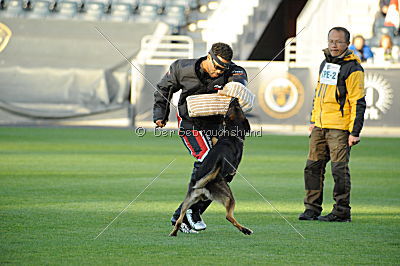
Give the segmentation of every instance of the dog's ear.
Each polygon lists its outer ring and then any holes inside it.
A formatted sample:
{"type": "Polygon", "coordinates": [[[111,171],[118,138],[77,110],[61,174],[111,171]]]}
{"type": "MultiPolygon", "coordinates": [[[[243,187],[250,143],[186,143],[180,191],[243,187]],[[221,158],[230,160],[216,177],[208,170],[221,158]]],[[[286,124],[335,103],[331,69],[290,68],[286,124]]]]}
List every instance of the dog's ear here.
{"type": "Polygon", "coordinates": [[[235,106],[239,105],[239,103],[238,98],[232,97],[230,103],[230,105],[235,106]]]}
{"type": "Polygon", "coordinates": [[[228,118],[229,120],[233,121],[235,120],[238,113],[238,106],[240,107],[239,103],[237,98],[232,97],[226,114],[226,118],[224,119],[228,118]]]}

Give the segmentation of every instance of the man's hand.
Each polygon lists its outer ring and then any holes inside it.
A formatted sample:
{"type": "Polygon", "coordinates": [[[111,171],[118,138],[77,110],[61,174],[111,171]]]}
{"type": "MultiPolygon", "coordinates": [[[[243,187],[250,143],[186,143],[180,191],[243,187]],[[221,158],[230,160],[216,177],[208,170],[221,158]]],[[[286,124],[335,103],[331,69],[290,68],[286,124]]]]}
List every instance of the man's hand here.
{"type": "Polygon", "coordinates": [[[359,143],[360,141],[360,137],[356,137],[351,135],[349,135],[348,142],[349,147],[351,147],[359,143]]]}
{"type": "Polygon", "coordinates": [[[166,124],[166,122],[162,120],[158,120],[154,123],[158,126],[155,127],[160,127],[161,128],[165,126],[166,124]]]}
{"type": "Polygon", "coordinates": [[[315,124],[311,124],[310,123],[309,127],[308,131],[309,129],[309,133],[310,135],[312,131],[315,126],[315,124]]]}

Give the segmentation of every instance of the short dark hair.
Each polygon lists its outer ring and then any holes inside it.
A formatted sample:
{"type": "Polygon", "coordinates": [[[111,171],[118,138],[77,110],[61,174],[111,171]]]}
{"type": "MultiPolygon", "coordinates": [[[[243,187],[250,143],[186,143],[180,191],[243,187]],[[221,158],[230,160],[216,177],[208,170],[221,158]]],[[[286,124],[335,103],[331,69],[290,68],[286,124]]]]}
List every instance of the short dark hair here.
{"type": "Polygon", "coordinates": [[[352,42],[353,44],[355,40],[359,38],[363,40],[364,44],[365,42],[365,38],[361,35],[357,35],[353,37],[352,42]]]}
{"type": "Polygon", "coordinates": [[[345,36],[345,39],[347,43],[350,43],[350,33],[346,28],[342,27],[335,27],[331,29],[328,33],[328,37],[329,39],[329,35],[332,30],[340,31],[344,32],[345,36]]]}
{"type": "Polygon", "coordinates": [[[214,43],[212,46],[211,51],[217,56],[219,56],[228,61],[231,61],[233,56],[233,51],[231,47],[227,44],[219,42],[220,43],[214,43]]]}

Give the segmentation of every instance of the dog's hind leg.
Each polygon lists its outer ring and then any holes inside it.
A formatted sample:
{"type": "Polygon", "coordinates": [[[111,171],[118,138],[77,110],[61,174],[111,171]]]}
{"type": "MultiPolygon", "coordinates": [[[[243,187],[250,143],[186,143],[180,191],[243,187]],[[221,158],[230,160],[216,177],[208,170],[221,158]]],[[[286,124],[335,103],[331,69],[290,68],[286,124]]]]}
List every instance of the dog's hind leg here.
{"type": "Polygon", "coordinates": [[[254,232],[250,229],[245,227],[238,223],[236,219],[234,218],[233,213],[235,205],[235,201],[232,196],[232,198],[227,198],[225,205],[227,213],[226,215],[226,219],[230,222],[244,234],[249,235],[253,233],[254,232]]]}
{"type": "Polygon", "coordinates": [[[228,184],[224,183],[220,183],[221,185],[220,190],[222,187],[223,194],[222,192],[219,201],[225,206],[226,210],[226,219],[230,222],[243,233],[243,234],[248,235],[252,234],[254,232],[250,229],[245,227],[238,223],[238,222],[234,217],[233,215],[235,206],[235,200],[233,196],[232,192],[228,184]]]}

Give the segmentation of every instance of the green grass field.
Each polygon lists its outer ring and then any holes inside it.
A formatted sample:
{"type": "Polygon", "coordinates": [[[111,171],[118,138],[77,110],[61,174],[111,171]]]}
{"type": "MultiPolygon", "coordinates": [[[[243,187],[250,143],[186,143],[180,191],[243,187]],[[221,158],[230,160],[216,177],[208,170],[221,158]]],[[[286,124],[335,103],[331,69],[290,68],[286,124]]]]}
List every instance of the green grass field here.
{"type": "MultiPolygon", "coordinates": [[[[253,235],[245,236],[225,220],[225,209],[217,203],[212,204],[203,217],[208,226],[207,230],[196,235],[179,234],[177,238],[168,237],[171,227],[169,221],[172,212],[184,197],[193,161],[178,137],[155,137],[150,134],[140,138],[135,135],[133,130],[110,129],[54,128],[10,128],[0,127],[0,264],[42,264],[96,265],[100,264],[163,265],[232,265],[277,264],[343,265],[354,264],[400,264],[400,138],[363,138],[361,144],[353,149],[351,162],[352,180],[352,223],[327,223],[297,221],[298,214],[303,211],[302,201],[304,196],[303,171],[307,153],[308,137],[265,135],[246,139],[244,158],[238,171],[258,189],[306,239],[302,239],[238,174],[231,185],[237,202],[235,215],[238,221],[255,231],[253,235]],[[175,162],[101,235],[96,237],[175,157],[175,162]]],[[[330,212],[332,205],[332,175],[326,175],[324,214],[330,212]]]]}

